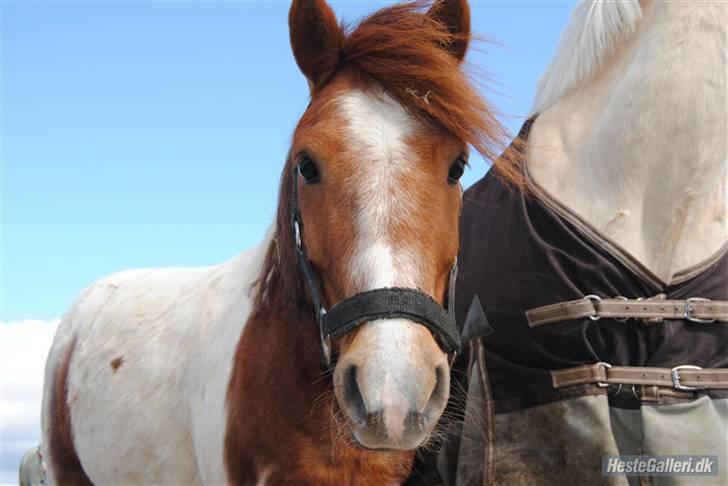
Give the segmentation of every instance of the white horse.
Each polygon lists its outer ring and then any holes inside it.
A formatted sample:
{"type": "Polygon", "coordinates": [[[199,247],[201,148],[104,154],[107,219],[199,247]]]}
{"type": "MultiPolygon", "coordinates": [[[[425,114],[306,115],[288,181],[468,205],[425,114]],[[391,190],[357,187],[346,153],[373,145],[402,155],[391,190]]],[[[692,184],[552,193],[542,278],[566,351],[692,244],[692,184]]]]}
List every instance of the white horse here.
{"type": "Polygon", "coordinates": [[[724,2],[671,2],[629,0],[585,2],[577,7],[553,59],[539,85],[533,112],[540,114],[531,129],[527,165],[532,178],[554,198],[580,216],[665,283],[670,283],[675,275],[709,259],[728,242],[728,32],[728,4],[724,2]]]}
{"type": "MultiPolygon", "coordinates": [[[[583,1],[576,8],[555,55],[539,85],[531,117],[503,159],[517,160],[524,169],[527,191],[511,190],[490,174],[465,192],[461,226],[461,277],[458,282],[458,314],[462,322],[477,322],[481,304],[493,332],[472,346],[468,403],[486,404],[463,436],[458,465],[459,481],[480,477],[498,484],[626,484],[626,478],[602,475],[601,457],[622,454],[701,454],[717,456],[718,475],[703,479],[724,484],[728,481],[728,24],[728,2],[636,1],[583,1]],[[473,432],[482,421],[488,425],[478,439],[473,432]]],[[[669,485],[679,483],[681,478],[665,478],[669,485]]]]}

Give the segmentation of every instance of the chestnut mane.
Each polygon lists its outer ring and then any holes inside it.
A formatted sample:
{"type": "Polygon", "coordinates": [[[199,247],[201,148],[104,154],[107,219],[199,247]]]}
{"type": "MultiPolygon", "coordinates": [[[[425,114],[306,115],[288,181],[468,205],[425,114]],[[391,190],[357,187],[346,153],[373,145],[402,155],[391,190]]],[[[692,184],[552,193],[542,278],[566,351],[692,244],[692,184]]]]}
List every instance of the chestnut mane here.
{"type": "MultiPolygon", "coordinates": [[[[342,25],[339,49],[324,52],[316,61],[317,69],[324,74],[312,88],[312,98],[343,70],[355,70],[365,79],[377,84],[421,122],[448,133],[470,145],[486,159],[493,161],[496,174],[516,187],[523,187],[522,169],[518,157],[497,157],[506,132],[495,116],[492,109],[471,82],[459,59],[447,48],[458,44],[466,46],[471,37],[452,33],[446,26],[423,11],[431,2],[421,0],[384,8],[370,15],[354,26],[342,25]]],[[[273,305],[286,306],[292,304],[299,310],[305,309],[306,291],[298,271],[290,222],[291,186],[292,180],[291,165],[288,160],[282,174],[275,232],[264,263],[261,275],[255,286],[257,307],[265,303],[273,293],[284,298],[273,305]]]]}
{"type": "MultiPolygon", "coordinates": [[[[336,59],[322,61],[336,66],[333,73],[344,67],[353,67],[378,84],[414,116],[424,122],[446,131],[469,144],[488,160],[496,160],[505,134],[492,109],[475,88],[461,64],[445,47],[470,40],[449,31],[446,26],[422,12],[428,2],[419,1],[384,8],[367,17],[353,28],[344,27],[343,47],[336,59]]],[[[511,166],[495,167],[501,176],[512,182],[520,181],[520,171],[511,166]]]]}

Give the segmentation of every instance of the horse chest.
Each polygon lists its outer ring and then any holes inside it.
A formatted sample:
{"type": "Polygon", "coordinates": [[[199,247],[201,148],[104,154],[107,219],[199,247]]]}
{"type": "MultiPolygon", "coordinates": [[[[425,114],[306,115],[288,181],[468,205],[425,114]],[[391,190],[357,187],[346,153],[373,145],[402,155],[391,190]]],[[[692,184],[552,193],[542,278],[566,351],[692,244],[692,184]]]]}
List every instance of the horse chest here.
{"type": "Polygon", "coordinates": [[[275,457],[258,456],[249,458],[245,463],[228,470],[234,474],[229,479],[230,483],[241,484],[296,485],[310,484],[338,486],[342,484],[357,485],[389,485],[402,484],[409,475],[413,457],[412,453],[373,452],[356,449],[350,445],[338,444],[335,451],[332,447],[322,448],[312,444],[307,440],[291,440],[287,445],[277,450],[275,457]]]}

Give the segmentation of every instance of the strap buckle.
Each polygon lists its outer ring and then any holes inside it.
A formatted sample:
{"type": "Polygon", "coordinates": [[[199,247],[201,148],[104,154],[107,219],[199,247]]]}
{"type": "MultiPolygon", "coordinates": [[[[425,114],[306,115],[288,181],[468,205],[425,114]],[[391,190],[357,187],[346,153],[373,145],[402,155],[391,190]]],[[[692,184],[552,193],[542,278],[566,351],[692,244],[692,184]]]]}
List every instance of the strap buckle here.
{"type": "MultiPolygon", "coordinates": [[[[608,363],[604,362],[599,362],[594,365],[597,366],[604,367],[605,371],[605,376],[606,374],[606,370],[611,369],[612,365],[608,363]]],[[[596,385],[600,388],[607,388],[611,385],[607,382],[596,381],[596,385]]]]}
{"type": "Polygon", "coordinates": [[[710,302],[712,299],[694,297],[686,299],[684,310],[684,316],[688,321],[696,323],[713,323],[717,320],[715,318],[707,319],[694,317],[692,314],[693,310],[692,308],[692,304],[698,302],[710,302]]]}
{"type": "Polygon", "coordinates": [[[671,371],[671,377],[674,389],[681,391],[695,391],[703,389],[704,387],[689,386],[681,384],[680,380],[679,371],[682,370],[702,370],[702,368],[698,366],[690,365],[680,365],[672,368],[671,371]]]}

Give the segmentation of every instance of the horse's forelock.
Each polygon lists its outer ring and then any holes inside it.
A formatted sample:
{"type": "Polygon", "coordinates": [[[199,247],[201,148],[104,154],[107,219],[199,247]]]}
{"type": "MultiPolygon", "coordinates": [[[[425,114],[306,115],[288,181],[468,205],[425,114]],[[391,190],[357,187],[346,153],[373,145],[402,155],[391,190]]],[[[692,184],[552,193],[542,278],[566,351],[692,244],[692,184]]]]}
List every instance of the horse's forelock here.
{"type": "MultiPolygon", "coordinates": [[[[328,78],[329,84],[341,72],[352,68],[387,92],[415,117],[426,123],[448,132],[457,138],[469,144],[487,160],[496,161],[507,135],[490,105],[484,100],[461,62],[447,47],[457,43],[470,43],[470,33],[456,34],[423,10],[431,2],[418,1],[396,5],[379,10],[355,25],[344,29],[343,51],[323,54],[337,57],[338,67],[328,78]]],[[[522,170],[519,165],[502,160],[495,163],[495,171],[506,180],[518,186],[523,186],[522,170]]],[[[327,84],[321,84],[313,90],[314,98],[327,84]]]]}

